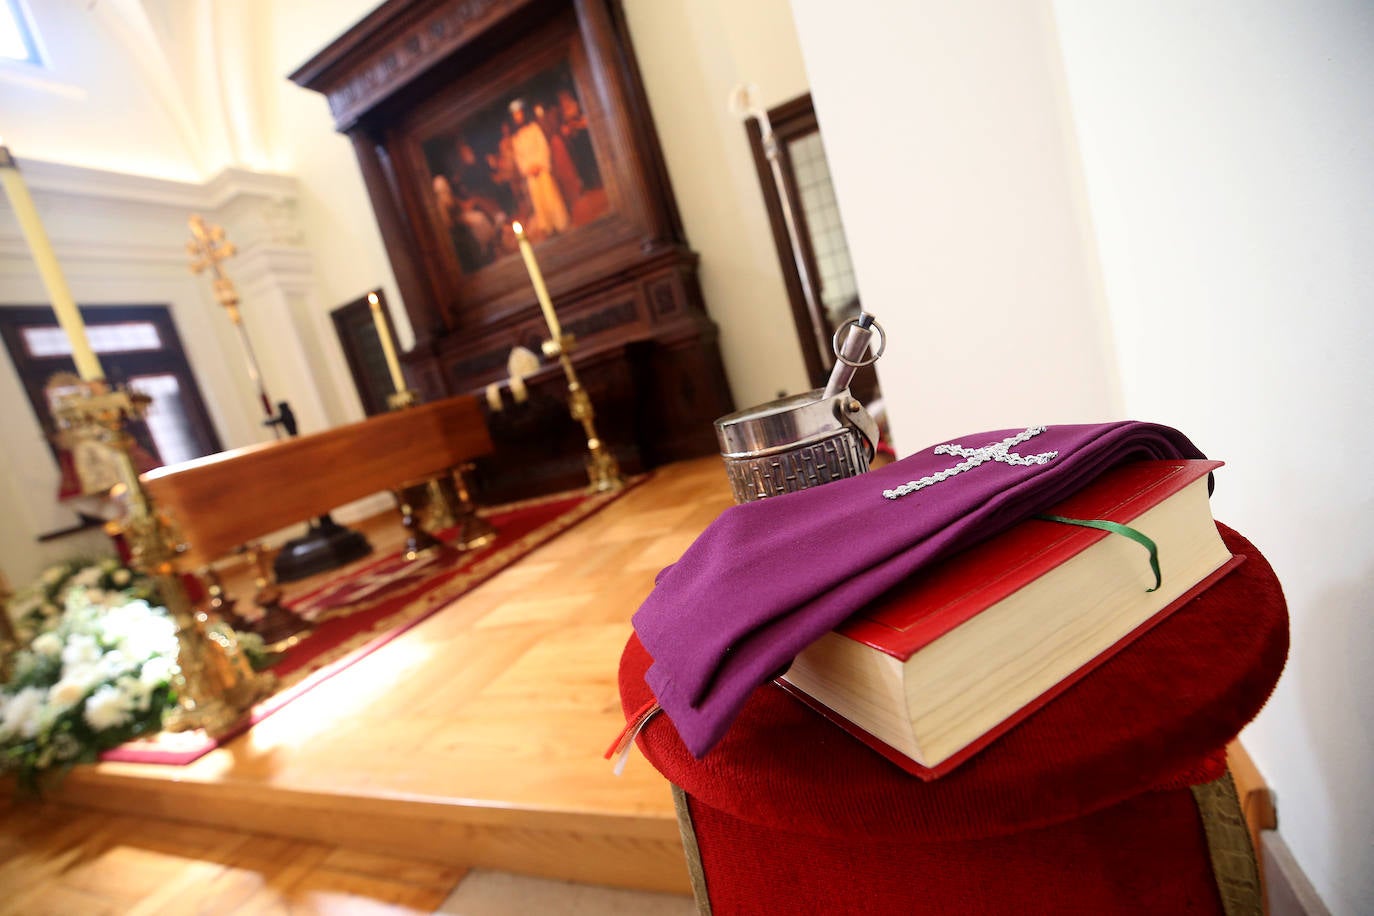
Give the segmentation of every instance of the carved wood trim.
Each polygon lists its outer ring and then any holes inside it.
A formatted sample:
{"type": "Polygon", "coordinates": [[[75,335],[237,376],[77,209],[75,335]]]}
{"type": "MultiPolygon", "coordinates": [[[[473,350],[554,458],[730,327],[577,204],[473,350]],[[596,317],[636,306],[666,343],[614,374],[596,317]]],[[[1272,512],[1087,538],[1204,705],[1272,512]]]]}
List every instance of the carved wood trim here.
{"type": "Polygon", "coordinates": [[[427,73],[455,52],[480,38],[482,34],[518,8],[530,5],[530,0],[470,0],[415,2],[411,0],[390,0],[351,28],[345,34],[290,75],[291,81],[326,94],[338,131],[349,132],[361,116],[394,93],[427,73]]]}

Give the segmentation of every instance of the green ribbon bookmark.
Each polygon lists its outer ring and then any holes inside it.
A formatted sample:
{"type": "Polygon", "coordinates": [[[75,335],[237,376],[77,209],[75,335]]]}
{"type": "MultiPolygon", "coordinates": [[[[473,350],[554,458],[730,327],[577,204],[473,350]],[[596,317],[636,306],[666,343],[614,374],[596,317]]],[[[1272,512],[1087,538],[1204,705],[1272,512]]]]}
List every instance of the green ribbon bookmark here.
{"type": "Polygon", "coordinates": [[[1158,589],[1162,582],[1157,546],[1153,540],[1138,530],[1123,524],[1107,520],[1093,519],[1078,519],[1046,514],[1037,514],[1034,518],[1049,521],[1096,529],[1124,536],[1146,548],[1149,553],[1150,566],[1155,578],[1155,586],[1145,591],[1152,592],[1158,589]]]}

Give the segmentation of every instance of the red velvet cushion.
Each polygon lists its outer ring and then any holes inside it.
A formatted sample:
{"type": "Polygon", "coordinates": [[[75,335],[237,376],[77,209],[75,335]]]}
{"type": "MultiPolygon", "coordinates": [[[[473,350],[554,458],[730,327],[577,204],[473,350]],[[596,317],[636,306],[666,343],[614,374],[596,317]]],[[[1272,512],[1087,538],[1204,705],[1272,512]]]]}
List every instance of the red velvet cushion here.
{"type": "Polygon", "coordinates": [[[789,916],[859,914],[863,916],[1003,916],[1089,916],[1160,916],[1222,916],[1223,912],[1195,802],[1187,789],[1147,793],[1096,814],[1042,830],[991,839],[931,843],[876,840],[862,836],[841,839],[809,836],[756,825],[689,799],[694,828],[713,912],[718,916],[789,916]]]}
{"type": "MultiPolygon", "coordinates": [[[[757,689],[723,741],[700,761],[691,756],[664,715],[654,717],[637,741],[655,768],[697,800],[747,821],[816,836],[843,838],[857,835],[941,841],[989,837],[1047,826],[1095,812],[1151,789],[1205,781],[1216,775],[1217,752],[1261,709],[1283,669],[1288,647],[1287,614],[1281,588],[1268,563],[1247,540],[1224,526],[1218,526],[1232,552],[1248,558],[1239,567],[1045,707],[947,776],[927,784],[905,773],[771,684],[757,689]]],[[[620,672],[621,703],[629,715],[651,697],[642,677],[651,659],[633,636],[622,657],[620,672]]]]}

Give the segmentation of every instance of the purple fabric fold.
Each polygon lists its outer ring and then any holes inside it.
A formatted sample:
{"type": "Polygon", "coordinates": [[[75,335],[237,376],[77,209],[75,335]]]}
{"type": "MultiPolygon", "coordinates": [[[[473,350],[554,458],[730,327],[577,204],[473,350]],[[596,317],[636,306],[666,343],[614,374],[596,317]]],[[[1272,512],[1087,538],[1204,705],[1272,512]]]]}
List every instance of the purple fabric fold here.
{"type": "MultiPolygon", "coordinates": [[[[1044,464],[1020,465],[992,459],[893,500],[883,492],[948,470],[965,458],[929,448],[873,472],[784,496],[731,507],[706,529],[677,562],[660,573],[653,591],[632,619],[636,632],[653,660],[645,679],[691,752],[700,758],[721,738],[751,692],[789,664],[800,650],[887,590],[934,561],[986,539],[1070,496],[1109,468],[1134,460],[1205,457],[1181,432],[1158,424],[1124,421],[1114,423],[1052,426],[1008,450],[1022,456],[1058,453],[1044,464]]],[[[948,441],[968,449],[979,449],[1019,435],[1020,429],[971,434],[948,441]]]]}

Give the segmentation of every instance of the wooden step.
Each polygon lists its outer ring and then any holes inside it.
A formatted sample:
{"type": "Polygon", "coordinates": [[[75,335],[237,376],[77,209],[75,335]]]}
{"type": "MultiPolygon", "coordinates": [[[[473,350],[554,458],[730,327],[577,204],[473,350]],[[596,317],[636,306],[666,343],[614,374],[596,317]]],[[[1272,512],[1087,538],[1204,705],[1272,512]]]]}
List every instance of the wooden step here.
{"type": "MultiPolygon", "coordinates": [[[[616,679],[620,653],[631,632],[630,617],[651,589],[656,572],[676,558],[731,500],[719,459],[709,458],[659,469],[649,481],[225,745],[186,767],[106,762],[72,771],[54,797],[57,801],[126,815],[155,817],[465,867],[478,866],[626,888],[686,893],[689,886],[668,783],[637,755],[620,778],[601,755],[623,725],[616,679]]],[[[367,530],[379,550],[389,549],[388,532],[367,530]]]]}

